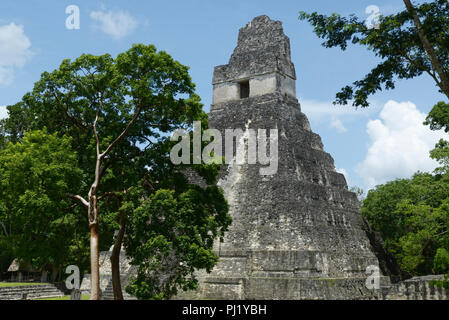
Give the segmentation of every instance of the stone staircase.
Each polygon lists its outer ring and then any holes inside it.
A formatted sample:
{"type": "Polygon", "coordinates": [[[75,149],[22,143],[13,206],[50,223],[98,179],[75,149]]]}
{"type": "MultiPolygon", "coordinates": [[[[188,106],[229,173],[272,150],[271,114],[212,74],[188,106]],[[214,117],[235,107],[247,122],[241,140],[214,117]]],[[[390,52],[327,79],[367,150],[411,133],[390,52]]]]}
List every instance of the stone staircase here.
{"type": "Polygon", "coordinates": [[[26,294],[27,296],[27,300],[42,298],[61,297],[65,294],[60,290],[53,284],[46,284],[44,285],[30,285],[24,286],[6,287],[0,288],[0,300],[19,300],[23,299],[23,295],[26,294]]]}
{"type": "MultiPolygon", "coordinates": [[[[110,281],[102,293],[102,300],[114,300],[114,295],[113,290],[112,281],[110,281]]],[[[125,290],[125,287],[122,285],[122,292],[124,300],[137,300],[137,298],[128,294],[125,290]]],[[[122,284],[125,283],[127,279],[126,278],[122,276],[121,279],[122,284]]]]}

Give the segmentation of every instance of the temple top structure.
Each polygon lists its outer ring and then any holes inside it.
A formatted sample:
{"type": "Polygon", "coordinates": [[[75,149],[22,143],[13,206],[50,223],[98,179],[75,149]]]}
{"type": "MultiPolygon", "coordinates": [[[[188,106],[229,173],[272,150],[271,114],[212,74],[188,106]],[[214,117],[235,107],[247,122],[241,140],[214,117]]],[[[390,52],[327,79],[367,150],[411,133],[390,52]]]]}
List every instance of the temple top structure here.
{"type": "Polygon", "coordinates": [[[290,39],[284,34],[281,21],[272,21],[266,14],[255,18],[244,27],[239,30],[238,44],[231,57],[228,64],[215,67],[213,79],[213,104],[236,100],[276,92],[291,96],[296,97],[295,81],[296,77],[294,65],[291,61],[290,39]]]}

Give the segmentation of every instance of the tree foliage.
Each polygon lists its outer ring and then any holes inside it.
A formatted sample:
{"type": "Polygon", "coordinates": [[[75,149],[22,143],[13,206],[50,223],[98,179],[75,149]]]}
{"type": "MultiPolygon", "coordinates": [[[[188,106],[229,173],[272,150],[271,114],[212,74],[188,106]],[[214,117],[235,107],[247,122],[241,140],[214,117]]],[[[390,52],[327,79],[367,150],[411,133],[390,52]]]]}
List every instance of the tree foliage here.
{"type": "Polygon", "coordinates": [[[449,153],[444,153],[445,143],[441,143],[431,152],[433,157],[439,161],[442,166],[436,169],[434,174],[424,173],[417,173],[410,179],[394,180],[369,191],[362,207],[362,215],[368,222],[373,229],[380,232],[384,241],[385,248],[394,255],[402,270],[410,276],[441,272],[445,272],[445,267],[449,262],[445,253],[449,248],[449,172],[446,164],[449,158],[449,153]]]}
{"type": "Polygon", "coordinates": [[[449,273],[449,252],[447,249],[443,248],[438,248],[435,255],[434,260],[434,270],[438,273],[449,273]]]}
{"type": "Polygon", "coordinates": [[[228,208],[222,192],[216,187],[209,187],[205,190],[198,186],[188,184],[181,178],[175,190],[163,189],[158,190],[154,193],[144,195],[145,200],[140,202],[134,209],[125,241],[126,251],[132,258],[132,264],[138,266],[137,275],[128,290],[132,294],[142,299],[166,299],[176,294],[179,288],[186,290],[197,288],[197,280],[194,272],[198,269],[206,269],[209,273],[218,260],[218,256],[213,251],[213,243],[215,238],[222,236],[231,220],[227,214],[228,208]]]}
{"type": "Polygon", "coordinates": [[[77,165],[77,154],[72,150],[70,138],[65,136],[59,137],[55,134],[51,135],[44,130],[26,132],[22,142],[14,144],[10,143],[6,148],[0,151],[0,212],[1,238],[4,249],[14,257],[36,269],[44,269],[59,272],[70,257],[75,263],[81,266],[86,265],[85,243],[87,230],[79,211],[73,207],[71,202],[66,195],[70,191],[78,190],[81,186],[79,178],[82,172],[77,165]]]}
{"type": "Polygon", "coordinates": [[[449,132],[449,104],[441,101],[435,105],[429,113],[424,124],[429,125],[432,130],[439,130],[444,129],[445,132],[449,132]]]}
{"type": "Polygon", "coordinates": [[[449,72],[448,68],[449,62],[449,2],[445,0],[438,0],[427,2],[414,6],[408,0],[404,0],[405,10],[395,14],[380,16],[378,28],[368,27],[363,20],[354,15],[343,17],[335,13],[330,16],[323,15],[316,12],[312,13],[300,12],[299,19],[308,21],[312,25],[317,36],[325,40],[322,45],[327,48],[336,47],[346,50],[349,43],[358,44],[366,47],[382,60],[379,64],[372,69],[363,79],[356,81],[351,85],[346,86],[337,94],[335,104],[347,104],[351,99],[356,107],[369,107],[368,97],[384,89],[389,90],[395,88],[395,82],[399,79],[411,79],[426,74],[432,78],[441,93],[445,94],[449,99],[449,72]]]}
{"type": "MultiPolygon", "coordinates": [[[[91,270],[93,282],[94,298],[98,297],[98,250],[110,248],[113,229],[120,232],[114,241],[113,257],[118,257],[126,227],[134,231],[134,213],[146,212],[143,208],[149,208],[142,199],[153,199],[153,194],[163,189],[173,193],[174,199],[182,198],[185,206],[191,198],[181,197],[182,192],[177,192],[176,176],[181,176],[185,166],[174,166],[169,159],[170,148],[173,144],[167,136],[178,128],[189,129],[194,121],[201,121],[203,130],[207,128],[207,114],[203,111],[200,99],[195,93],[195,86],[188,72],[188,68],[177,61],[164,51],[157,51],[153,45],[138,44],[114,58],[107,54],[99,56],[84,54],[74,60],[64,60],[57,70],[43,73],[31,92],[27,93],[19,103],[8,106],[9,118],[0,121],[3,139],[11,143],[20,144],[28,132],[46,127],[49,135],[60,137],[70,137],[70,152],[76,155],[72,162],[74,168],[81,170],[76,177],[79,184],[76,188],[68,188],[62,198],[64,203],[68,203],[74,215],[83,211],[90,230],[91,247],[95,246],[91,259],[91,270]],[[95,245],[100,233],[100,247],[95,245]]],[[[204,210],[192,203],[192,216],[198,215],[198,219],[185,220],[185,227],[189,222],[197,223],[186,236],[185,241],[195,243],[204,232],[218,236],[227,226],[229,216],[215,208],[219,201],[225,207],[225,199],[221,197],[210,204],[210,210],[204,210]],[[224,218],[217,220],[223,225],[217,226],[208,221],[217,215],[224,218]]],[[[218,165],[201,165],[192,166],[207,182],[212,183],[219,171],[218,165]]],[[[118,280],[118,259],[112,259],[113,279],[118,280]]],[[[196,189],[197,197],[206,197],[212,189],[196,189]]],[[[153,237],[154,233],[142,232],[138,238],[141,242],[150,241],[146,236],[153,237]]],[[[134,288],[139,292],[138,286],[146,286],[147,282],[136,282],[134,288]]],[[[177,215],[176,210],[186,210],[179,206],[169,212],[177,215]]],[[[182,285],[183,272],[176,279],[182,285]]],[[[206,251],[211,249],[208,242],[202,248],[206,251]]],[[[121,293],[116,295],[116,282],[114,282],[114,294],[120,299],[121,293]]],[[[130,246],[130,257],[138,252],[132,250],[130,246]]],[[[135,259],[138,266],[143,260],[135,259]]],[[[31,186],[30,193],[35,189],[31,186]]]]}

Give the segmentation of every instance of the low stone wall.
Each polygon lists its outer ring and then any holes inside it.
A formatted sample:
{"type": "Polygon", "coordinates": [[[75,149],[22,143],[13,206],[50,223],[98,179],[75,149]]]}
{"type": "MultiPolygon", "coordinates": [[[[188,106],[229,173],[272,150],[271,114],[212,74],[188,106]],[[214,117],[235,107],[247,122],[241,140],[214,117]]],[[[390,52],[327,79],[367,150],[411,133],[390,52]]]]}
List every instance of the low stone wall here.
{"type": "MultiPolygon", "coordinates": [[[[378,300],[380,290],[370,290],[365,287],[366,278],[302,278],[262,277],[264,278],[251,277],[246,279],[238,278],[209,278],[203,279],[203,285],[196,291],[180,292],[173,300],[194,300],[203,299],[226,300],[378,300]],[[216,290],[219,285],[220,291],[216,290]]],[[[381,286],[386,286],[390,285],[389,278],[383,276],[380,280],[381,286]]]]}
{"type": "MultiPolygon", "coordinates": [[[[396,283],[391,283],[389,277],[383,275],[380,280],[380,290],[368,290],[365,285],[366,277],[330,278],[292,278],[284,279],[280,277],[220,278],[213,278],[203,270],[199,270],[196,276],[205,284],[197,291],[180,292],[174,299],[195,300],[207,298],[212,299],[235,299],[282,300],[286,299],[303,300],[313,300],[317,299],[326,300],[449,300],[449,290],[430,285],[431,280],[443,279],[443,275],[434,275],[419,277],[396,283]],[[220,286],[220,291],[215,287],[220,286]]],[[[103,300],[113,300],[110,259],[111,251],[100,252],[100,286],[103,300]]],[[[121,282],[125,300],[137,299],[126,293],[124,289],[135,272],[135,267],[130,266],[123,251],[120,260],[121,282]]],[[[83,279],[81,286],[82,294],[90,294],[90,275],[86,274],[83,279]]]]}
{"type": "Polygon", "coordinates": [[[428,276],[416,277],[411,279],[387,286],[381,288],[380,299],[385,300],[449,300],[449,290],[439,287],[431,285],[431,281],[443,279],[443,275],[430,275],[428,276]]]}
{"type": "Polygon", "coordinates": [[[22,300],[24,295],[26,295],[26,299],[29,300],[41,298],[60,297],[64,296],[64,293],[60,290],[53,284],[47,284],[45,285],[32,285],[26,286],[4,287],[0,288],[0,300],[22,300]]]}

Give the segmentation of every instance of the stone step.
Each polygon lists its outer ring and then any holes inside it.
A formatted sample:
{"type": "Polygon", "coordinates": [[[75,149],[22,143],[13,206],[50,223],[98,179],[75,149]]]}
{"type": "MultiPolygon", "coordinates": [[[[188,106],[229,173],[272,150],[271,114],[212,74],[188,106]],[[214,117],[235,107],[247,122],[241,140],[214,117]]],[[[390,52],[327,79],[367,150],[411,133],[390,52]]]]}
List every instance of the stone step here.
{"type": "Polygon", "coordinates": [[[26,293],[45,292],[59,292],[61,291],[56,288],[41,288],[37,289],[18,289],[1,291],[0,294],[0,296],[5,295],[19,293],[26,292],[26,293]]]}
{"type": "Polygon", "coordinates": [[[0,300],[18,300],[22,299],[23,294],[27,294],[27,299],[45,298],[54,297],[59,297],[64,296],[64,293],[55,286],[51,284],[46,285],[36,285],[24,286],[8,287],[0,288],[0,300]]]}
{"type": "Polygon", "coordinates": [[[0,288],[0,292],[5,291],[24,290],[43,289],[51,289],[56,287],[53,285],[31,285],[29,286],[20,286],[4,287],[0,288]]]}
{"type": "MultiPolygon", "coordinates": [[[[102,299],[105,300],[114,300],[114,295],[112,286],[108,286],[105,291],[103,291],[102,295],[102,299]]],[[[122,290],[123,298],[126,300],[135,300],[136,298],[130,295],[122,288],[122,290]]]]}
{"type": "Polygon", "coordinates": [[[25,292],[19,293],[14,293],[0,296],[0,300],[9,300],[15,298],[21,299],[22,295],[26,293],[28,298],[32,298],[49,297],[53,297],[64,296],[64,293],[63,293],[59,291],[49,291],[47,292],[41,292],[29,293],[25,292]]]}

